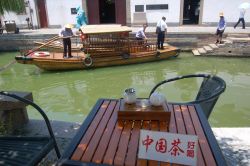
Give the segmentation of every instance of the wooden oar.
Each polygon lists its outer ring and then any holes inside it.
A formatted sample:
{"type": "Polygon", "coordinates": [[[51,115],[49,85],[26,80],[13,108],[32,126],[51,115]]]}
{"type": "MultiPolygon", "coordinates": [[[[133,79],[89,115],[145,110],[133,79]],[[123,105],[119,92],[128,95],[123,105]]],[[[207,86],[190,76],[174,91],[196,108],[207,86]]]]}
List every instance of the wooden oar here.
{"type": "MultiPolygon", "coordinates": [[[[23,56],[27,56],[37,50],[45,46],[46,45],[47,45],[56,40],[60,38],[60,36],[56,36],[52,38],[47,42],[43,44],[37,48],[34,49],[29,52],[25,55],[23,56]]],[[[5,70],[11,66],[12,65],[16,63],[16,60],[15,60],[11,61],[11,62],[7,64],[2,67],[0,67],[0,72],[4,71],[5,70]]]]}
{"type": "Polygon", "coordinates": [[[47,42],[36,48],[30,51],[23,56],[27,56],[32,53],[47,45],[53,42],[54,41],[60,39],[58,38],[62,38],[60,36],[56,36],[54,37],[47,42]]]}

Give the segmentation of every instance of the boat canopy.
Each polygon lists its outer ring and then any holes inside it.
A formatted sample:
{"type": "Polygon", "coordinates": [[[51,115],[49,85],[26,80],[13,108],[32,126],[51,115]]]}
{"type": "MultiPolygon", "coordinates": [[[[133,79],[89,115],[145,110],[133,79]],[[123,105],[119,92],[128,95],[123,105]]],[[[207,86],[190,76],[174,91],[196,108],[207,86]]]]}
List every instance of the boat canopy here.
{"type": "Polygon", "coordinates": [[[80,28],[83,33],[86,34],[96,34],[113,33],[130,32],[133,30],[129,27],[120,25],[121,24],[109,24],[107,25],[85,25],[80,28]]]}

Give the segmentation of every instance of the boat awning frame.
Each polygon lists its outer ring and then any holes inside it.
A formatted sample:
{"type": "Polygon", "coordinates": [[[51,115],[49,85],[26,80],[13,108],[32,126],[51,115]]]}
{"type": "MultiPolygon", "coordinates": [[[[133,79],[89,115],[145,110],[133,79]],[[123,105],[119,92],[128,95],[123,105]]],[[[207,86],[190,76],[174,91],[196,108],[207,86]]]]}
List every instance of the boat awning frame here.
{"type": "Polygon", "coordinates": [[[132,29],[131,28],[127,26],[123,26],[119,24],[109,24],[107,25],[87,25],[83,26],[80,28],[83,33],[86,34],[99,34],[114,33],[131,32],[132,32],[132,29]]]}

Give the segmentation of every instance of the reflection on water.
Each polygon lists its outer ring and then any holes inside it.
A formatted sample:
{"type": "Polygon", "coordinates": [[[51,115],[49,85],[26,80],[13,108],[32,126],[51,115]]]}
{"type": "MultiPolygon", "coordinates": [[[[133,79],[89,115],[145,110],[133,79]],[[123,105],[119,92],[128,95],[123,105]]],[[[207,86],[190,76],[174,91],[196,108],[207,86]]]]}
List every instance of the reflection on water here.
{"type": "MultiPolygon", "coordinates": [[[[138,97],[147,97],[154,85],[162,80],[171,78],[180,75],[184,75],[194,73],[200,73],[215,74],[223,78],[227,84],[226,92],[221,96],[214,109],[209,120],[212,125],[217,127],[232,126],[250,126],[250,105],[249,101],[250,97],[250,64],[249,66],[250,59],[224,58],[214,58],[194,57],[190,54],[182,53],[179,58],[166,61],[117,67],[112,67],[85,71],[49,72],[43,71],[32,65],[27,65],[15,64],[5,71],[0,74],[0,82],[1,90],[31,91],[37,104],[45,110],[50,119],[70,121],[82,122],[88,114],[98,98],[118,98],[122,97],[124,89],[131,87],[135,88],[138,97]]],[[[159,88],[159,90],[167,96],[168,101],[189,101],[194,99],[199,88],[201,80],[197,79],[187,79],[170,83],[159,88]]],[[[13,60],[14,53],[0,53],[0,65],[2,66],[13,60]]],[[[33,118],[38,118],[38,115],[30,107],[29,116],[33,118]]]]}

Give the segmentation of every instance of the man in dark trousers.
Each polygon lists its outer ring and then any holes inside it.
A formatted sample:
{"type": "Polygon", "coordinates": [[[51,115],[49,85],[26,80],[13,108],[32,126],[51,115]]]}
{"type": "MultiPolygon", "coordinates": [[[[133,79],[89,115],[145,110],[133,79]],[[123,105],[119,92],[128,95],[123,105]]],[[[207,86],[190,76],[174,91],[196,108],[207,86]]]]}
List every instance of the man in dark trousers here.
{"type": "Polygon", "coordinates": [[[167,31],[167,25],[165,21],[167,20],[165,19],[167,18],[163,17],[162,18],[157,24],[157,30],[158,28],[157,33],[157,43],[158,49],[164,49],[163,44],[164,44],[165,34],[167,31]]]}
{"type": "Polygon", "coordinates": [[[234,28],[236,28],[239,23],[242,22],[242,29],[245,29],[245,22],[244,17],[246,10],[245,9],[241,9],[240,12],[240,14],[238,22],[235,24],[234,28]]]}
{"type": "Polygon", "coordinates": [[[70,39],[73,35],[72,28],[74,27],[70,24],[66,24],[64,28],[61,31],[59,35],[59,36],[63,37],[63,43],[64,51],[63,58],[67,58],[67,51],[68,53],[68,58],[74,57],[71,54],[71,39],[70,39]]]}

